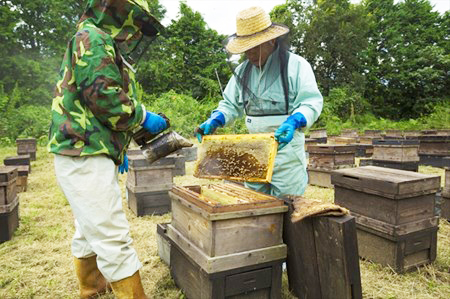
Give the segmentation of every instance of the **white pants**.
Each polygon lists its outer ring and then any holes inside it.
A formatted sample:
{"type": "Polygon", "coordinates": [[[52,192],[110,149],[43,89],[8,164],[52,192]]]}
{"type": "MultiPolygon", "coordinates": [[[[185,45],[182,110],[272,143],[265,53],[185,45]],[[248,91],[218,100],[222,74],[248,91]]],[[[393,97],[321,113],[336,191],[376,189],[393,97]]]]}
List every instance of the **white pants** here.
{"type": "Polygon", "coordinates": [[[142,267],[136,252],[131,246],[132,240],[129,235],[129,225],[122,207],[121,192],[118,182],[118,169],[112,160],[102,155],[96,156],[74,157],[55,155],[55,173],[59,184],[71,206],[75,219],[75,226],[76,230],[72,243],[72,254],[78,258],[86,258],[96,254],[98,267],[100,271],[108,281],[113,282],[131,276],[142,267]]]}

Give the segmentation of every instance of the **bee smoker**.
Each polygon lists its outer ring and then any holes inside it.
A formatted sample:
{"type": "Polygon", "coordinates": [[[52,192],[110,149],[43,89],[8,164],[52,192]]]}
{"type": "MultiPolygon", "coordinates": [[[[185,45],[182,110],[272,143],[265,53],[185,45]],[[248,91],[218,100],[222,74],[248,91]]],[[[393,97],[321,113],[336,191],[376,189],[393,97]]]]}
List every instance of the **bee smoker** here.
{"type": "MultiPolygon", "coordinates": [[[[145,129],[141,129],[133,134],[133,139],[140,147],[146,160],[151,163],[176,151],[184,147],[190,147],[194,145],[191,142],[177,133],[173,131],[167,133],[162,134],[160,133],[156,134],[148,133],[145,129]]],[[[168,118],[164,114],[159,114],[165,119],[168,125],[167,129],[171,126],[168,118]]]]}

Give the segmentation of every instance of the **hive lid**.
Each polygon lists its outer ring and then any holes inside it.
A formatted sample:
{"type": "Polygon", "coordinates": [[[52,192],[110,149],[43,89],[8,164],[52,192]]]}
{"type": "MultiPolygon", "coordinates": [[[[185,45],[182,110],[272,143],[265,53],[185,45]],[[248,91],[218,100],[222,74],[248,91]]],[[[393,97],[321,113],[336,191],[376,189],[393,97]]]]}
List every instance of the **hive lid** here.
{"type": "Polygon", "coordinates": [[[275,141],[274,134],[241,134],[239,135],[210,135],[204,136],[201,146],[198,149],[198,157],[194,172],[194,176],[199,178],[218,179],[225,179],[230,180],[267,183],[271,181],[278,143],[275,141]]]}
{"type": "Polygon", "coordinates": [[[17,166],[0,166],[0,185],[6,185],[13,182],[16,178],[17,178],[18,174],[17,166]]]}
{"type": "Polygon", "coordinates": [[[331,184],[367,193],[375,194],[394,199],[398,199],[434,193],[440,188],[440,176],[423,174],[414,172],[374,166],[366,166],[362,167],[336,170],[331,173],[331,184]]]}

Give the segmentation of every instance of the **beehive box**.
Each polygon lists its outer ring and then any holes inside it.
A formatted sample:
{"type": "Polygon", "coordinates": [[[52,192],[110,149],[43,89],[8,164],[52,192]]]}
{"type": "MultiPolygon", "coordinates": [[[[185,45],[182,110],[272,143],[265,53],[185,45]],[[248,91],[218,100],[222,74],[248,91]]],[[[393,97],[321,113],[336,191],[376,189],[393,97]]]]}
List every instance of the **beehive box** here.
{"type": "Polygon", "coordinates": [[[267,183],[271,181],[278,144],[275,140],[274,134],[242,134],[240,135],[210,135],[204,136],[198,152],[198,159],[195,167],[194,176],[199,178],[218,179],[253,182],[267,183]]]}
{"type": "Polygon", "coordinates": [[[308,152],[308,147],[313,145],[317,145],[319,143],[317,139],[311,138],[305,138],[305,151],[308,152]]]}
{"type": "Polygon", "coordinates": [[[132,150],[128,150],[129,165],[133,168],[139,167],[162,166],[173,164],[174,166],[173,172],[173,176],[181,176],[186,174],[185,166],[186,158],[180,150],[173,153],[172,154],[157,160],[150,164],[142,153],[142,151],[134,149],[132,150]]]}
{"type": "Polygon", "coordinates": [[[317,139],[318,143],[327,143],[327,134],[326,129],[314,129],[316,130],[311,130],[309,131],[310,135],[310,138],[317,139]]]}
{"type": "Polygon", "coordinates": [[[162,215],[170,212],[171,208],[171,201],[168,193],[169,190],[156,191],[138,192],[133,192],[127,185],[126,190],[127,194],[128,206],[133,213],[137,216],[154,215],[162,215]]]}
{"type": "Polygon", "coordinates": [[[446,156],[450,156],[450,136],[444,135],[427,135],[425,136],[423,135],[419,137],[420,144],[419,149],[419,155],[433,155],[446,156]]]}
{"type": "Polygon", "coordinates": [[[400,229],[398,226],[405,226],[401,229],[407,229],[413,224],[415,230],[419,230],[426,227],[430,221],[434,218],[435,200],[435,196],[440,187],[440,176],[430,175],[394,169],[371,166],[367,166],[350,169],[334,170],[331,175],[331,181],[335,189],[335,203],[349,209],[352,213],[382,222],[384,226],[390,229],[400,229]]]}
{"type": "Polygon", "coordinates": [[[419,162],[418,148],[419,150],[419,143],[415,141],[411,140],[377,140],[373,142],[373,146],[374,146],[372,159],[381,161],[402,162],[419,162]]]}
{"type": "Polygon", "coordinates": [[[18,167],[17,165],[18,175],[16,184],[17,186],[17,192],[26,192],[27,190],[28,180],[29,170],[29,166],[27,165],[19,165],[18,167]]]}
{"type": "Polygon", "coordinates": [[[19,155],[24,155],[29,154],[30,156],[31,161],[35,161],[36,160],[37,142],[35,138],[28,138],[24,139],[16,139],[17,153],[19,155]]]}
{"type": "Polygon", "coordinates": [[[395,271],[401,273],[414,270],[418,267],[427,264],[431,263],[436,259],[437,237],[437,226],[403,235],[400,237],[396,237],[389,234],[383,233],[366,226],[358,225],[357,228],[358,250],[360,257],[383,265],[392,267],[395,271]]]}
{"type": "Polygon", "coordinates": [[[318,169],[329,170],[336,169],[340,167],[354,167],[355,161],[356,146],[344,145],[317,145],[309,147],[309,169],[318,169]]]}
{"type": "Polygon", "coordinates": [[[348,215],[336,217],[309,217],[294,223],[290,221],[293,210],[291,204],[289,211],[285,216],[283,238],[288,246],[287,265],[289,288],[298,298],[332,298],[353,299],[362,298],[361,282],[355,220],[353,216],[348,215]]]}
{"type": "Polygon", "coordinates": [[[450,156],[434,155],[429,155],[419,154],[420,161],[419,162],[420,165],[425,165],[442,168],[446,167],[450,167],[450,156]]]}
{"type": "Polygon", "coordinates": [[[19,225],[19,198],[20,197],[16,196],[13,201],[5,205],[0,204],[0,243],[8,241],[11,239],[15,231],[19,225]]]}
{"type": "Polygon", "coordinates": [[[29,166],[29,171],[31,174],[31,170],[30,155],[28,154],[24,155],[14,156],[6,157],[4,160],[4,165],[9,166],[25,165],[29,166]]]}
{"type": "Polygon", "coordinates": [[[407,138],[417,138],[421,135],[421,131],[417,130],[406,130],[403,132],[403,136],[407,138]]]}
{"type": "Polygon", "coordinates": [[[404,137],[403,136],[403,131],[401,130],[385,130],[384,137],[385,138],[392,138],[396,139],[404,137]]]}
{"type": "Polygon", "coordinates": [[[243,265],[227,270],[211,273],[206,272],[195,260],[174,242],[172,242],[170,253],[170,273],[176,284],[183,292],[188,299],[213,299],[264,298],[277,299],[281,298],[281,284],[282,264],[284,259],[262,261],[249,265],[243,265]]]}
{"type": "Polygon", "coordinates": [[[0,166],[0,206],[4,206],[8,205],[13,202],[16,198],[17,194],[17,178],[18,174],[17,167],[11,166],[0,166]]]}
{"type": "Polygon", "coordinates": [[[317,169],[310,167],[309,166],[307,170],[308,174],[308,184],[311,185],[328,188],[332,188],[333,186],[331,182],[331,170],[323,169],[319,168],[317,169]]]}
{"type": "Polygon", "coordinates": [[[167,235],[167,227],[168,223],[159,223],[161,224],[157,224],[157,235],[156,233],[157,249],[158,255],[161,259],[166,265],[170,266],[170,257],[171,245],[170,240],[167,235]]]}
{"type": "Polygon", "coordinates": [[[381,130],[365,130],[364,132],[364,136],[369,137],[381,138],[382,132],[381,130]]]}
{"type": "Polygon", "coordinates": [[[236,184],[213,184],[205,186],[189,186],[185,187],[175,186],[169,193],[172,200],[172,220],[171,224],[177,232],[196,246],[206,255],[210,257],[222,256],[252,250],[282,245],[282,230],[283,214],[287,209],[283,201],[274,197],[250,190],[236,184]]]}
{"type": "Polygon", "coordinates": [[[329,137],[327,143],[331,145],[348,145],[352,144],[357,143],[358,139],[359,138],[353,137],[345,137],[338,136],[334,137],[329,137]]]}
{"type": "Polygon", "coordinates": [[[127,176],[127,182],[126,184],[132,192],[136,193],[158,191],[164,191],[172,189],[173,184],[173,180],[175,165],[175,158],[168,158],[168,157],[160,159],[151,164],[150,165],[142,155],[129,156],[129,170],[127,176]]]}
{"type": "Polygon", "coordinates": [[[365,136],[360,136],[359,139],[359,143],[365,145],[372,145],[374,140],[381,140],[381,137],[365,136]]]}
{"type": "Polygon", "coordinates": [[[359,135],[357,130],[355,129],[345,129],[341,132],[341,136],[344,137],[350,137],[357,138],[359,135]]]}

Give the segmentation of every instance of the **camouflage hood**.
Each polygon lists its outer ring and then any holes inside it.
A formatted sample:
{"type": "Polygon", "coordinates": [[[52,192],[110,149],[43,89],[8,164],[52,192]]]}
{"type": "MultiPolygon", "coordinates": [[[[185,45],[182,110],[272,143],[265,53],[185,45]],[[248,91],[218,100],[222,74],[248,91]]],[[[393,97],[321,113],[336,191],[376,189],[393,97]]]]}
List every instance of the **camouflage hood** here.
{"type": "Polygon", "coordinates": [[[163,33],[164,28],[155,17],[151,15],[148,4],[146,0],[89,0],[86,8],[78,24],[78,30],[83,29],[86,23],[90,23],[94,25],[111,36],[116,42],[123,45],[126,42],[127,47],[131,52],[141,40],[143,35],[151,37],[163,33]]]}

